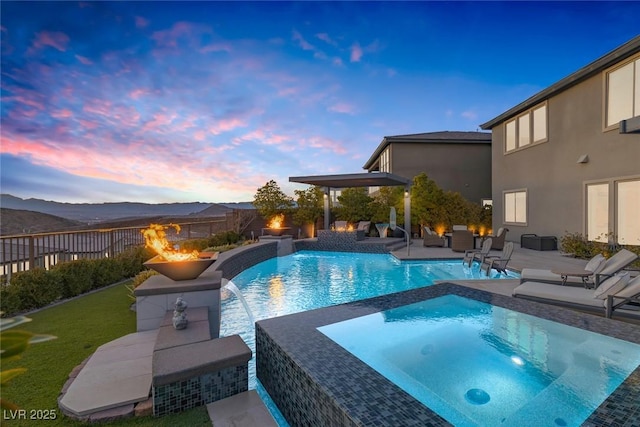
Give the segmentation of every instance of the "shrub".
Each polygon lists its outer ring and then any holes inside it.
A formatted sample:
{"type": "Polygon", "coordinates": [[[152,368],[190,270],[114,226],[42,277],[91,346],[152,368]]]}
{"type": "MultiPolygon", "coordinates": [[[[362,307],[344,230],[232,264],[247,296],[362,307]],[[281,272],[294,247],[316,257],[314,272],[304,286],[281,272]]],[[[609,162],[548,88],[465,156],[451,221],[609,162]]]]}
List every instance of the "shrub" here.
{"type": "Polygon", "coordinates": [[[61,298],[69,298],[87,292],[92,289],[94,273],[95,260],[85,259],[64,262],[57,264],[51,268],[50,272],[54,274],[57,273],[60,279],[61,293],[61,298]]]}
{"type": "Polygon", "coordinates": [[[152,276],[159,274],[153,270],[143,270],[134,277],[131,283],[125,286],[129,292],[129,298],[136,302],[136,298],[134,294],[134,290],[149,278],[152,276]]]}
{"type": "Polygon", "coordinates": [[[208,239],[207,245],[203,249],[214,246],[221,246],[233,244],[238,243],[241,239],[241,235],[232,230],[216,234],[208,239]]]}
{"type": "Polygon", "coordinates": [[[15,273],[12,277],[10,283],[2,286],[2,298],[0,301],[0,310],[5,315],[10,315],[14,313],[39,308],[49,304],[60,298],[62,294],[61,276],[55,272],[48,271],[40,267],[38,267],[27,271],[15,273]]]}
{"type": "Polygon", "coordinates": [[[126,277],[123,274],[123,270],[121,262],[114,258],[93,259],[93,267],[91,284],[92,289],[100,288],[116,282],[126,277]]]}

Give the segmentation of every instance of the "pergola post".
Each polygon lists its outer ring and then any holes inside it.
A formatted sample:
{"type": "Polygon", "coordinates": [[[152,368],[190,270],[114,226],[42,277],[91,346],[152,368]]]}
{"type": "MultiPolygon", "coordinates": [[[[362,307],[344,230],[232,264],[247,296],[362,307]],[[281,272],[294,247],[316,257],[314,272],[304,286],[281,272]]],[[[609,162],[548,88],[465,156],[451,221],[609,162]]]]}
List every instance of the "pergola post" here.
{"type": "Polygon", "coordinates": [[[330,187],[325,187],[323,198],[324,204],[324,229],[329,231],[330,227],[330,199],[329,201],[330,193],[330,187]]]}
{"type": "Polygon", "coordinates": [[[410,238],[411,238],[411,205],[410,186],[405,186],[404,197],[404,227],[410,238]]]}

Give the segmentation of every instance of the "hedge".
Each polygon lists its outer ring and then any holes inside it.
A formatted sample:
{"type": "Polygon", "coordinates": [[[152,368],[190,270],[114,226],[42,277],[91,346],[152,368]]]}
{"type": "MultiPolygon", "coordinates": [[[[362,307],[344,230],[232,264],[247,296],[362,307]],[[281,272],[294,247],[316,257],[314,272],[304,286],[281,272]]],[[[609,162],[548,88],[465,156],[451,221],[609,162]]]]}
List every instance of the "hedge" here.
{"type": "Polygon", "coordinates": [[[143,263],[153,256],[146,248],[134,248],[119,254],[112,258],[92,259],[83,259],[59,263],[48,270],[39,267],[26,271],[13,274],[9,283],[0,283],[0,309],[3,317],[43,307],[58,300],[69,298],[88,292],[134,276],[144,269],[143,263]]]}

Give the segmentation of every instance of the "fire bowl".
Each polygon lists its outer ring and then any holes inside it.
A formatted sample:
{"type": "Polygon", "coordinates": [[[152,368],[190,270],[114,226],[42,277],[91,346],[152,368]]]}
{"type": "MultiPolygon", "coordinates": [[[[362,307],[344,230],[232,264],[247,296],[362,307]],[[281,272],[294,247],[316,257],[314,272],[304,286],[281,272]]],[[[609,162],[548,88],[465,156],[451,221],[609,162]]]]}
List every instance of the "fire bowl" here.
{"type": "Polygon", "coordinates": [[[178,261],[166,261],[157,256],[147,261],[143,265],[175,281],[190,280],[196,279],[198,277],[210,266],[216,261],[216,254],[212,254],[215,255],[205,258],[201,258],[196,260],[178,261]]]}
{"type": "Polygon", "coordinates": [[[283,236],[281,235],[288,233],[286,232],[290,232],[291,228],[289,227],[283,227],[279,228],[264,228],[262,232],[266,235],[275,236],[283,236]]]}

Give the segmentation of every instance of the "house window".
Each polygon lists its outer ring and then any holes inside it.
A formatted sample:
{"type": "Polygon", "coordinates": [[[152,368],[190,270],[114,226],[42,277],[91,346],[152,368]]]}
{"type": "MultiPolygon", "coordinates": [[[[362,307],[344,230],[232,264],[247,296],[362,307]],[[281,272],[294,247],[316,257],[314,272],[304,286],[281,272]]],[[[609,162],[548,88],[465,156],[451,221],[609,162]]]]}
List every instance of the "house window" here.
{"type": "Polygon", "coordinates": [[[609,229],[609,183],[587,184],[587,208],[586,217],[587,229],[586,233],[589,240],[600,242],[607,242],[609,229]]]}
{"type": "Polygon", "coordinates": [[[505,152],[509,152],[535,144],[547,141],[547,103],[536,106],[530,110],[525,112],[509,121],[505,125],[505,152]]]}
{"type": "Polygon", "coordinates": [[[640,179],[624,181],[617,182],[616,206],[617,218],[616,231],[618,243],[629,245],[640,245],[640,222],[638,218],[640,210],[640,179]]]}
{"type": "Polygon", "coordinates": [[[390,173],[390,148],[388,147],[380,154],[379,165],[379,171],[382,172],[386,172],[390,173]]]}
{"type": "Polygon", "coordinates": [[[526,225],[527,221],[527,190],[515,190],[513,191],[504,191],[504,222],[519,225],[526,225]]]}
{"type": "Polygon", "coordinates": [[[640,245],[640,223],[637,219],[640,206],[640,178],[631,179],[615,179],[604,182],[586,184],[586,233],[590,241],[608,242],[610,233],[614,236],[613,240],[621,244],[632,245],[640,245]]]}
{"type": "Polygon", "coordinates": [[[606,101],[605,127],[607,128],[618,125],[621,120],[625,120],[640,115],[640,57],[627,63],[611,71],[606,74],[606,101]]]}

